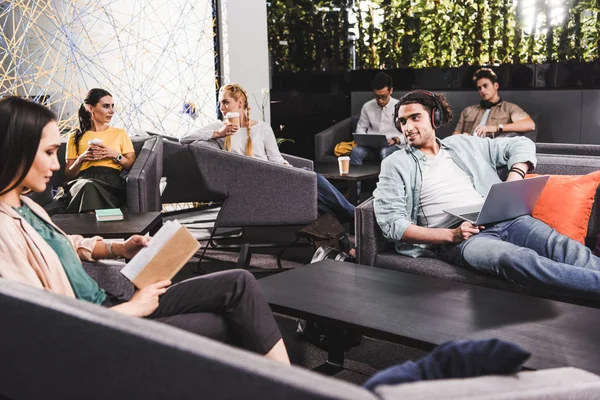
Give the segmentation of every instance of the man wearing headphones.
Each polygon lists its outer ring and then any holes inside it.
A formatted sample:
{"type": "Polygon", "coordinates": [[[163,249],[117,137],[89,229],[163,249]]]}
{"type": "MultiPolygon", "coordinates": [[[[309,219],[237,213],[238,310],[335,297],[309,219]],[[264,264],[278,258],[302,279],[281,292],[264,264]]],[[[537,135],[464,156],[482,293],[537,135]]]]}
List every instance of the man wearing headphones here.
{"type": "Polygon", "coordinates": [[[467,107],[461,114],[457,125],[453,134],[460,134],[462,133],[482,137],[518,136],[519,134],[531,131],[535,129],[535,123],[525,111],[515,104],[504,101],[501,99],[498,93],[499,86],[496,75],[490,68],[481,68],[474,73],[473,80],[476,84],[478,92],[482,100],[480,104],[467,107]]]}
{"type": "Polygon", "coordinates": [[[397,253],[415,257],[435,253],[451,264],[499,276],[510,281],[536,288],[600,300],[600,259],[580,243],[558,233],[543,222],[530,216],[524,216],[486,226],[475,226],[443,212],[446,208],[481,203],[493,184],[500,182],[496,169],[506,166],[509,170],[507,181],[521,179],[536,166],[535,144],[527,138],[521,137],[484,140],[468,135],[454,135],[441,140],[437,139],[435,129],[451,121],[452,111],[444,96],[425,91],[413,91],[401,98],[396,106],[394,118],[397,129],[405,135],[408,145],[383,160],[377,188],[374,192],[374,209],[376,219],[386,239],[394,241],[397,253]]]}

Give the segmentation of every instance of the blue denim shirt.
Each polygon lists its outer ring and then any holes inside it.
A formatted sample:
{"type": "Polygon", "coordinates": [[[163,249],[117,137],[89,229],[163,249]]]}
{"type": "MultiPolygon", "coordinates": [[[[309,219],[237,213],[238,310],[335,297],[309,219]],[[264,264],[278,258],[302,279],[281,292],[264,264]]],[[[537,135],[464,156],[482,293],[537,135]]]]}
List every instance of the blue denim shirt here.
{"type": "MultiPolygon", "coordinates": [[[[401,241],[405,231],[412,224],[417,224],[417,219],[422,178],[427,168],[427,157],[419,150],[409,146],[394,153],[382,161],[378,184],[374,194],[374,209],[376,219],[384,235],[388,240],[396,242],[395,246],[398,253],[414,257],[430,254],[424,245],[412,245],[401,241]]],[[[493,184],[501,182],[496,170],[506,166],[509,168],[520,162],[530,162],[534,168],[537,161],[535,155],[535,144],[527,138],[523,137],[489,139],[463,135],[453,135],[442,140],[436,139],[445,150],[449,152],[455,163],[470,177],[477,192],[485,198],[493,184]]]]}

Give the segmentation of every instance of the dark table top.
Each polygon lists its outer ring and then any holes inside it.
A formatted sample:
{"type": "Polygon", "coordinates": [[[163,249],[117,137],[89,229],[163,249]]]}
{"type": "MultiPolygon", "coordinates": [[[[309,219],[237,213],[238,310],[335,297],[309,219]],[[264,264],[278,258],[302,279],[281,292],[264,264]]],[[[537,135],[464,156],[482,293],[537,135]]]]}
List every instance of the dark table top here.
{"type": "Polygon", "coordinates": [[[315,317],[359,327],[369,335],[428,350],[448,340],[496,338],[516,343],[533,354],[525,366],[536,369],[570,366],[582,368],[596,374],[600,373],[600,309],[591,308],[482,287],[411,274],[331,260],[325,260],[258,280],[274,311],[303,318],[315,317]]]}
{"type": "Polygon", "coordinates": [[[364,180],[378,177],[380,172],[380,165],[350,165],[349,173],[343,175],[339,173],[339,167],[337,163],[320,163],[314,165],[314,170],[319,173],[327,179],[350,180],[364,180]]]}
{"type": "Polygon", "coordinates": [[[148,212],[146,213],[124,213],[124,219],[119,221],[109,221],[97,222],[95,214],[90,213],[80,214],[55,214],[51,219],[55,224],[68,234],[77,234],[85,237],[89,237],[97,235],[106,238],[126,238],[137,233],[143,235],[162,225],[162,216],[161,212],[148,212]]]}

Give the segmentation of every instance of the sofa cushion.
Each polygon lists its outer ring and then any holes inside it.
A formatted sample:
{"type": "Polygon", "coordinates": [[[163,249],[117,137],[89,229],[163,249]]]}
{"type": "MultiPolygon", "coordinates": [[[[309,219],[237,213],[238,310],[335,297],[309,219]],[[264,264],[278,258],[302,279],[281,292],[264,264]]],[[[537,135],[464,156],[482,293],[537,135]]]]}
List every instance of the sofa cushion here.
{"type": "MultiPolygon", "coordinates": [[[[560,233],[584,244],[588,228],[589,220],[597,190],[600,183],[600,170],[586,175],[554,175],[550,177],[532,213],[533,216],[548,224],[560,233]]],[[[538,175],[532,174],[526,177],[532,177],[538,175]]]]}
{"type": "Polygon", "coordinates": [[[522,370],[522,365],[532,354],[513,343],[495,339],[451,341],[442,344],[434,349],[431,353],[415,362],[410,361],[386,369],[374,375],[363,386],[371,391],[380,385],[400,384],[425,380],[430,380],[473,377],[486,375],[515,373],[522,370]]]}
{"type": "Polygon", "coordinates": [[[376,267],[394,270],[437,278],[450,280],[463,283],[505,290],[513,290],[515,285],[497,277],[479,272],[471,269],[450,264],[438,258],[422,257],[414,258],[398,254],[393,250],[389,250],[376,255],[375,263],[376,267]]]}
{"type": "Polygon", "coordinates": [[[377,388],[376,392],[381,399],[408,399],[415,400],[434,399],[438,400],[449,399],[491,400],[526,399],[530,400],[543,399],[595,399],[600,397],[600,378],[596,375],[580,369],[569,367],[544,370],[522,372],[512,375],[496,375],[465,379],[454,379],[418,382],[401,385],[384,385],[377,388]]]}

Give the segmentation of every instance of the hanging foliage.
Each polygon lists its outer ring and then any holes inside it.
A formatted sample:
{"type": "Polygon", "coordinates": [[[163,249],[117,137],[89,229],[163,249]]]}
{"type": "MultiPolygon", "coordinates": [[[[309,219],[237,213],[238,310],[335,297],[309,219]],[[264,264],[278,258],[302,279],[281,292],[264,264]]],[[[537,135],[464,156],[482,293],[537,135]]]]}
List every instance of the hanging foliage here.
{"type": "Polygon", "coordinates": [[[597,59],[600,53],[600,6],[598,0],[565,0],[562,20],[555,21],[551,2],[539,0],[375,0],[338,0],[322,1],[300,0],[271,0],[268,4],[269,44],[274,71],[337,71],[355,69],[394,68],[456,67],[466,65],[538,63],[573,60],[586,61],[597,59]]]}

